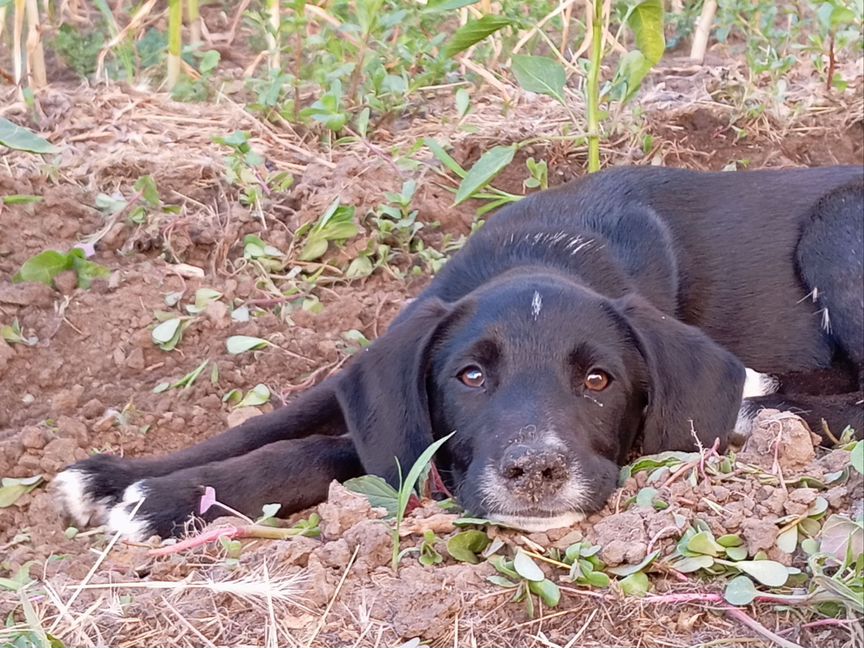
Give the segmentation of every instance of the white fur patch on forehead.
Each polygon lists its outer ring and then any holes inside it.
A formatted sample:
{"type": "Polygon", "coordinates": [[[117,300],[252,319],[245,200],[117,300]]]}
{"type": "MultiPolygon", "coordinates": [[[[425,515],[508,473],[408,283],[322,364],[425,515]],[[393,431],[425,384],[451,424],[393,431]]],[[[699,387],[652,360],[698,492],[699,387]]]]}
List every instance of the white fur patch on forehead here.
{"type": "Polygon", "coordinates": [[[535,291],[532,298],[531,307],[533,318],[536,322],[542,309],[542,298],[539,291],[535,291]]]}

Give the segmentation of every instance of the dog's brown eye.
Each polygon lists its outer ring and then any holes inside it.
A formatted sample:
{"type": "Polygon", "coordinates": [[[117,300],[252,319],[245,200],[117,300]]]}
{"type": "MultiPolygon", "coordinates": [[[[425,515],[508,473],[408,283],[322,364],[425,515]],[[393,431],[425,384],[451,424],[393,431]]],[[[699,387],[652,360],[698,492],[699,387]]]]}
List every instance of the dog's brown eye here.
{"type": "Polygon", "coordinates": [[[479,388],[483,386],[485,382],[485,377],[481,369],[476,366],[470,366],[462,371],[458,376],[462,383],[469,387],[475,388],[479,388]]]}
{"type": "Polygon", "coordinates": [[[586,375],[584,382],[584,386],[591,391],[603,391],[610,384],[610,377],[605,372],[598,370],[592,370],[586,375]]]}

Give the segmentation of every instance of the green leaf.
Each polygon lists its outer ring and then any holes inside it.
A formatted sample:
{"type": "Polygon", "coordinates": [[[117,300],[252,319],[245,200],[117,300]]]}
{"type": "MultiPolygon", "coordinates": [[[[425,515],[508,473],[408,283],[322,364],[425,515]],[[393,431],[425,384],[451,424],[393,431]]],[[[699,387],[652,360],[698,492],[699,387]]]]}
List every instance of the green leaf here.
{"type": "Polygon", "coordinates": [[[714,539],[712,533],[703,531],[693,536],[687,544],[687,549],[692,552],[699,554],[715,557],[719,555],[723,552],[723,547],[718,544],[714,539]]]}
{"type": "Polygon", "coordinates": [[[203,55],[199,64],[199,71],[203,74],[213,71],[219,64],[221,56],[219,50],[207,50],[203,55]]]}
{"type": "Polygon", "coordinates": [[[75,271],[77,276],[77,284],[79,288],[86,289],[90,288],[93,280],[110,276],[110,270],[96,263],[89,261],[84,258],[84,251],[79,248],[75,248],[67,255],[72,263],[72,267],[75,271]]]}
{"type": "Polygon", "coordinates": [[[478,564],[480,561],[477,554],[483,551],[490,544],[490,540],[484,532],[477,530],[468,530],[457,534],[448,540],[447,545],[447,551],[456,560],[473,564],[478,564]]]}
{"type": "Polygon", "coordinates": [[[671,564],[671,566],[678,571],[685,574],[697,571],[700,569],[711,567],[714,563],[714,559],[710,556],[706,555],[698,555],[700,556],[685,557],[671,564]]]}
{"type": "Polygon", "coordinates": [[[628,22],[635,35],[637,47],[642,53],[651,66],[655,65],[660,61],[665,50],[664,19],[664,10],[662,0],[643,0],[635,5],[630,14],[628,22]]]}
{"type": "Polygon", "coordinates": [[[593,587],[602,588],[608,587],[610,583],[610,579],[608,575],[600,571],[593,571],[586,574],[582,580],[587,584],[593,587]]]}
{"type": "Polygon", "coordinates": [[[850,453],[850,464],[855,470],[861,474],[864,474],[864,440],[858,440],[850,453]]]}
{"type": "Polygon", "coordinates": [[[729,581],[725,589],[724,597],[727,602],[733,605],[739,606],[748,605],[755,599],[759,592],[756,589],[751,579],[744,575],[739,575],[729,581]]]}
{"type": "Polygon", "coordinates": [[[459,88],[455,94],[455,102],[457,110],[457,114],[460,119],[466,115],[470,107],[470,92],[465,88],[459,88]]]}
{"type": "Polygon", "coordinates": [[[654,501],[659,492],[656,488],[650,487],[646,487],[639,490],[635,499],[636,505],[641,508],[654,508],[654,501]]]}
{"type": "Polygon", "coordinates": [[[0,116],[0,145],[5,146],[12,149],[42,154],[49,153],[54,153],[59,150],[46,140],[27,129],[23,128],[0,116]]]}
{"type": "Polygon", "coordinates": [[[553,582],[547,579],[540,581],[529,581],[528,587],[531,592],[540,597],[544,604],[551,608],[556,606],[560,603],[561,593],[559,587],[553,582]]]}
{"type": "Polygon", "coordinates": [[[852,558],[856,560],[864,551],[864,530],[861,525],[844,516],[834,514],[830,516],[824,524],[820,536],[820,551],[832,556],[840,562],[844,563],[851,550],[852,558]]]}
{"type": "Polygon", "coordinates": [[[513,561],[508,561],[502,556],[494,556],[488,560],[499,573],[513,580],[518,580],[520,577],[513,567],[513,561]]]}
{"type": "Polygon", "coordinates": [[[446,12],[475,4],[480,0],[430,0],[426,5],[425,11],[429,13],[438,12],[446,12]]]}
{"type": "Polygon", "coordinates": [[[499,30],[514,23],[510,18],[492,15],[486,15],[479,19],[469,21],[455,32],[443,49],[442,54],[444,58],[450,58],[474,45],[499,30]]]}
{"type": "Polygon", "coordinates": [[[154,343],[161,346],[161,345],[168,344],[176,335],[181,325],[182,319],[174,317],[165,321],[156,326],[151,333],[151,337],[154,343]]]}
{"type": "Polygon", "coordinates": [[[664,467],[669,467],[692,461],[698,457],[698,453],[675,451],[667,451],[662,453],[651,455],[647,455],[635,461],[631,467],[631,474],[634,475],[641,471],[654,469],[664,467]]]}
{"type": "Polygon", "coordinates": [[[133,189],[141,194],[144,201],[151,207],[158,207],[162,201],[155,182],[152,176],[148,175],[141,176],[134,184],[133,189]]]}
{"type": "Polygon", "coordinates": [[[545,579],[545,575],[533,559],[520,549],[518,549],[514,558],[513,565],[514,570],[525,580],[539,582],[545,579]]]}
{"type": "Polygon", "coordinates": [[[737,561],[744,560],[747,558],[748,552],[746,546],[739,546],[735,547],[726,547],[725,550],[726,555],[730,560],[737,561]]]}
{"type": "Polygon", "coordinates": [[[350,479],[344,482],[344,486],[351,491],[366,496],[372,506],[386,509],[390,517],[395,516],[398,506],[399,493],[382,478],[375,475],[366,475],[359,477],[350,479]]]}
{"type": "Polygon", "coordinates": [[[268,387],[263,384],[257,384],[253,389],[248,392],[238,404],[237,407],[245,407],[262,405],[269,401],[271,393],[268,387]]]}
{"type": "Polygon", "coordinates": [[[798,525],[794,525],[785,531],[779,534],[776,540],[776,546],[782,551],[789,554],[793,553],[795,551],[798,541],[798,525]]]}
{"type": "Polygon", "coordinates": [[[520,86],[527,91],[547,95],[557,100],[561,105],[566,105],[566,99],[564,95],[564,87],[566,83],[566,73],[564,67],[557,61],[551,58],[542,56],[535,56],[515,55],[512,60],[512,70],[520,86]]]}
{"type": "Polygon", "coordinates": [[[235,355],[252,350],[259,350],[269,346],[271,343],[264,339],[256,337],[239,335],[229,337],[226,341],[226,348],[229,354],[235,355]]]}
{"type": "Polygon", "coordinates": [[[438,161],[460,178],[463,178],[468,174],[455,159],[447,153],[440,143],[431,138],[425,138],[424,144],[433,154],[438,161]]]}
{"type": "Polygon", "coordinates": [[[267,505],[262,506],[262,516],[258,520],[263,519],[275,517],[281,508],[281,504],[277,503],[265,504],[267,505]]]}
{"type": "Polygon", "coordinates": [[[737,534],[726,534],[717,538],[716,542],[721,546],[725,548],[742,546],[744,543],[743,539],[737,534]]]}
{"type": "Polygon", "coordinates": [[[7,205],[32,204],[40,202],[43,200],[43,196],[18,194],[13,194],[0,197],[0,202],[7,205]]]}
{"type": "Polygon", "coordinates": [[[481,157],[468,172],[461,183],[455,197],[455,206],[471,198],[473,194],[485,186],[513,160],[516,150],[514,145],[508,146],[497,146],[484,153],[481,157]]]}
{"type": "Polygon", "coordinates": [[[72,269],[72,260],[69,255],[52,250],[46,250],[32,257],[25,262],[12,280],[16,282],[36,282],[51,285],[54,277],[67,270],[72,269]]]}
{"type": "Polygon", "coordinates": [[[155,344],[162,345],[167,344],[173,339],[180,327],[182,320],[178,317],[173,317],[157,325],[150,334],[150,336],[155,344]]]}
{"type": "Polygon", "coordinates": [[[519,585],[506,577],[498,574],[495,574],[487,577],[487,581],[499,586],[510,589],[515,588],[519,585]]]}
{"type": "Polygon", "coordinates": [[[734,566],[738,569],[748,574],[761,583],[770,587],[778,587],[784,585],[788,578],[788,572],[786,567],[778,562],[770,560],[753,560],[751,561],[742,561],[736,562],[734,566]]]}
{"type": "Polygon", "coordinates": [[[640,571],[631,574],[619,582],[619,586],[624,594],[628,596],[641,597],[646,595],[650,587],[650,583],[647,575],[640,571]]]}
{"type": "Polygon", "coordinates": [[[621,57],[615,79],[624,82],[626,89],[621,100],[626,103],[638,91],[642,81],[654,65],[659,62],[665,49],[665,41],[663,21],[664,14],[662,0],[643,0],[632,7],[629,13],[627,21],[635,36],[636,42],[636,49],[630,51],[621,57]]]}
{"type": "Polygon", "coordinates": [[[14,504],[20,497],[36,488],[43,480],[42,474],[25,478],[3,478],[0,482],[0,508],[5,508],[14,504]]]}
{"type": "Polygon", "coordinates": [[[608,568],[606,571],[611,574],[619,576],[628,576],[640,572],[653,562],[660,554],[662,550],[656,550],[649,554],[637,565],[622,565],[608,568]]]}
{"type": "Polygon", "coordinates": [[[448,440],[456,433],[454,431],[431,444],[417,459],[402,484],[399,493],[399,497],[397,513],[397,519],[400,519],[406,510],[409,499],[414,490],[414,487],[420,475],[434,456],[435,452],[448,440]]]}

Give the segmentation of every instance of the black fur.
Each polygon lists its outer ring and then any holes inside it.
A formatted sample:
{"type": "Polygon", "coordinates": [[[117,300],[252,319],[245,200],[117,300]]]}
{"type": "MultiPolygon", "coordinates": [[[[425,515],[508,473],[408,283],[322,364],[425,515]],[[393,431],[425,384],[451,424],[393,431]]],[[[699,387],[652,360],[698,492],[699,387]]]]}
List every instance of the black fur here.
{"type": "Polygon", "coordinates": [[[537,519],[575,510],[592,511],[602,506],[614,486],[618,466],[635,449],[650,452],[726,443],[740,409],[745,366],[781,376],[782,392],[752,400],[745,408],[780,405],[799,410],[817,432],[824,417],[836,434],[847,424],[864,427],[861,401],[864,337],[864,174],[860,167],[706,174],[654,167],[609,170],[527,198],[496,213],[380,338],[342,370],[281,409],[172,456],[138,460],[97,456],[69,468],[84,476],[85,497],[109,507],[121,501],[126,487],[139,480],[146,497],[138,513],[150,530],[165,535],[179,532],[206,484],[217,488],[217,498],[252,516],[266,503],[281,502],[283,515],[323,499],[329,481],[371,471],[396,484],[397,460],[405,472],[432,440],[456,431],[435,459],[448,486],[472,513],[537,519]],[[595,392],[584,387],[585,375],[599,368],[612,377],[607,389],[595,392]],[[468,366],[483,368],[483,387],[467,387],[458,376],[468,366]],[[829,384],[851,394],[825,394],[829,384]]]}

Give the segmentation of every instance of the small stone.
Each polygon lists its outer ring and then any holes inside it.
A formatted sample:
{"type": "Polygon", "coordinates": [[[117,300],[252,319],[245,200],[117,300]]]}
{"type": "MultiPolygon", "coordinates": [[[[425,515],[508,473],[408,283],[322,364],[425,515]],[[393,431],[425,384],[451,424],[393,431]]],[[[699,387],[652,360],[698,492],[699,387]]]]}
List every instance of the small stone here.
{"type": "Polygon", "coordinates": [[[220,410],[222,406],[222,401],[220,397],[216,394],[208,394],[202,398],[199,402],[201,408],[205,410],[216,411],[220,410]]]}
{"type": "Polygon", "coordinates": [[[81,409],[81,414],[88,419],[93,419],[102,415],[105,409],[104,405],[97,399],[90,399],[81,409]]]}
{"type": "Polygon", "coordinates": [[[51,400],[51,410],[58,414],[71,414],[77,409],[80,399],[85,389],[80,385],[76,385],[71,388],[62,390],[56,393],[51,400]]]}
{"type": "Polygon", "coordinates": [[[45,446],[39,466],[46,472],[53,473],[58,471],[63,467],[73,462],[76,455],[76,451],[79,450],[77,441],[72,438],[56,438],[45,446]]]}
{"type": "Polygon", "coordinates": [[[138,371],[142,371],[145,367],[146,363],[143,349],[140,347],[134,347],[126,357],[125,362],[126,367],[138,371]]]}
{"type": "Polygon", "coordinates": [[[21,431],[20,436],[20,440],[24,448],[33,449],[40,449],[46,446],[47,441],[45,431],[41,428],[34,426],[26,426],[21,431]]]}
{"type": "Polygon", "coordinates": [[[42,471],[41,458],[37,456],[29,454],[24,454],[19,458],[17,466],[27,473],[42,471]]]}
{"type": "Polygon", "coordinates": [[[214,301],[208,304],[204,312],[205,317],[218,329],[222,329],[227,328],[230,324],[229,311],[227,305],[221,301],[214,301]]]}
{"type": "Polygon", "coordinates": [[[67,416],[61,416],[57,421],[57,437],[64,439],[73,439],[78,445],[83,447],[87,445],[88,441],[88,433],[86,425],[78,419],[67,416]]]}

